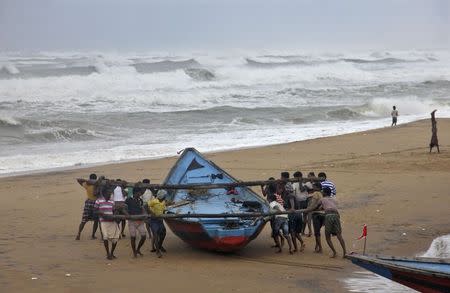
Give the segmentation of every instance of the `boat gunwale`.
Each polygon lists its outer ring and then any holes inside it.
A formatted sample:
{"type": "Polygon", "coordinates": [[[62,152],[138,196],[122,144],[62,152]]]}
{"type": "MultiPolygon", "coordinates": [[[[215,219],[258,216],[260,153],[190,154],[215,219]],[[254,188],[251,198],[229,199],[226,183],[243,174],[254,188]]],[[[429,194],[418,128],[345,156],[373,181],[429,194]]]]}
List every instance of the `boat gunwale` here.
{"type": "Polygon", "coordinates": [[[390,263],[390,261],[403,261],[418,262],[434,264],[450,264],[450,262],[444,259],[422,258],[418,257],[414,258],[402,257],[384,256],[378,255],[370,255],[350,254],[346,256],[353,261],[358,261],[371,264],[385,267],[389,269],[392,269],[404,272],[414,273],[436,277],[440,277],[450,279],[450,274],[424,269],[420,269],[412,268],[404,266],[397,264],[390,263]]]}
{"type": "MultiPolygon", "coordinates": [[[[203,156],[200,152],[195,149],[196,148],[188,147],[190,148],[185,148],[180,156],[176,162],[169,171],[164,180],[164,184],[167,184],[168,179],[169,179],[176,167],[178,167],[179,163],[184,156],[189,152],[187,151],[192,151],[197,155],[204,158],[205,160],[215,168],[222,171],[223,173],[235,182],[239,182],[239,180],[234,177],[227,172],[222,168],[217,165],[212,161],[203,156]]],[[[247,190],[264,202],[266,202],[266,200],[260,196],[253,190],[249,187],[246,186],[242,187],[247,190]]],[[[201,184],[208,185],[207,183],[205,184],[203,183],[201,184]]]]}

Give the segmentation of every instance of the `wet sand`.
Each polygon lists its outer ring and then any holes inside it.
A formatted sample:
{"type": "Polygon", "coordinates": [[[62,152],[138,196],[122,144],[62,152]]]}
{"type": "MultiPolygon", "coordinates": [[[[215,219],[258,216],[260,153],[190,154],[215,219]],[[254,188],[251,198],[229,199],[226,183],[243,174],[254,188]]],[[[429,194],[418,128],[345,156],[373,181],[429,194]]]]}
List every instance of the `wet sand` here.
{"type": "MultiPolygon", "coordinates": [[[[283,254],[274,254],[268,225],[258,238],[237,254],[220,254],[191,249],[169,231],[165,246],[169,252],[160,260],[150,253],[147,242],[143,258],[133,259],[128,236],[119,242],[116,254],[119,259],[112,261],[106,260],[102,242],[90,239],[92,224],[87,224],[80,241],[74,241],[83,208],[84,191],[74,180],[78,177],[86,177],[90,172],[133,181],[149,178],[154,182],[161,182],[177,158],[169,158],[99,166],[82,169],[61,171],[0,179],[0,215],[2,222],[0,229],[0,288],[5,291],[50,292],[86,292],[155,290],[165,292],[346,292],[342,279],[361,269],[342,259],[328,259],[329,250],[323,240],[324,252],[321,256],[313,253],[314,238],[306,238],[306,251],[292,256],[285,250],[283,254]]],[[[368,253],[374,253],[411,256],[426,250],[435,237],[450,233],[449,201],[450,159],[450,119],[438,119],[438,133],[441,145],[441,154],[428,154],[428,145],[431,134],[429,120],[359,133],[272,146],[208,154],[207,157],[241,180],[262,179],[279,176],[280,171],[326,172],[329,178],[336,183],[344,236],[349,251],[362,251],[362,241],[356,241],[365,222],[368,226],[368,253]]],[[[333,238],[335,245],[341,255],[337,239],[333,238]]]]}

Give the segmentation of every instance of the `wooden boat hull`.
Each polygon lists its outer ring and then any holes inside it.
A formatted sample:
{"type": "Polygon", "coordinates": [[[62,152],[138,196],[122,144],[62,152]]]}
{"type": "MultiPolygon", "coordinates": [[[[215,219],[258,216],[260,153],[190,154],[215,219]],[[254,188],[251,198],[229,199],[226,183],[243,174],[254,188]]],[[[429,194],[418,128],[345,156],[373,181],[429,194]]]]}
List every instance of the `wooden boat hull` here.
{"type": "MultiPolygon", "coordinates": [[[[174,234],[187,243],[196,248],[225,252],[231,252],[241,249],[258,236],[266,222],[262,219],[236,217],[221,217],[217,218],[189,218],[165,219],[165,221],[174,234]]],[[[269,209],[268,203],[249,188],[245,187],[235,187],[235,192],[230,193],[224,188],[207,188],[200,190],[169,190],[168,200],[177,203],[185,203],[181,205],[176,205],[172,208],[168,208],[167,213],[182,214],[236,214],[250,212],[268,213],[269,209]]],[[[206,185],[234,183],[238,181],[212,162],[206,159],[194,149],[190,148],[184,150],[182,154],[165,179],[164,184],[197,184],[206,185]]]]}
{"type": "Polygon", "coordinates": [[[364,256],[356,254],[352,254],[348,256],[353,263],[386,278],[421,292],[450,292],[450,263],[444,260],[436,259],[415,258],[411,259],[405,258],[386,257],[374,256],[364,256]]]}
{"type": "Polygon", "coordinates": [[[248,236],[242,231],[232,231],[235,232],[228,235],[217,235],[216,237],[212,237],[200,223],[193,222],[175,219],[166,219],[165,221],[174,234],[176,235],[185,242],[195,248],[215,251],[224,252],[231,252],[239,250],[246,246],[249,242],[257,237],[263,228],[264,224],[258,226],[252,231],[248,231],[252,233],[248,236]]]}

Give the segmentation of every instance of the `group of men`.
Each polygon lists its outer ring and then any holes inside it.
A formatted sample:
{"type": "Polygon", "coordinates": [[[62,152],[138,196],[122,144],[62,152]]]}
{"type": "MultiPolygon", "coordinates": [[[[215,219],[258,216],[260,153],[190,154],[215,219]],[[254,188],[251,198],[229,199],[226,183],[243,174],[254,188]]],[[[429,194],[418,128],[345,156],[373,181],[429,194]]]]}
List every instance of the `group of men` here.
{"type": "MultiPolygon", "coordinates": [[[[113,181],[107,180],[103,177],[97,178],[97,174],[91,174],[88,180],[78,179],[78,183],[85,188],[87,197],[84,206],[83,213],[76,240],[80,240],[81,233],[85,225],[89,220],[94,222],[91,238],[96,239],[96,232],[99,226],[107,256],[111,260],[116,258],[114,253],[119,239],[125,237],[124,231],[127,222],[125,219],[115,220],[112,215],[136,216],[128,220],[128,225],[132,251],[134,257],[143,256],[141,249],[145,242],[148,234],[151,240],[152,252],[156,252],[158,257],[162,257],[162,252],[167,252],[162,245],[166,235],[166,230],[162,219],[157,217],[163,214],[166,208],[166,199],[167,193],[165,190],[153,191],[144,187],[139,183],[133,186],[127,186],[126,182],[119,179],[113,181]],[[140,239],[136,246],[136,240],[139,233],[140,239]],[[145,217],[150,214],[153,217],[145,217]]],[[[145,179],[141,182],[145,184],[150,184],[150,179],[145,179]]]]}
{"type": "Polygon", "coordinates": [[[285,240],[287,241],[290,253],[304,250],[305,246],[302,236],[310,237],[312,233],[311,222],[313,227],[315,239],[315,253],[322,253],[321,236],[321,228],[325,226],[325,235],[327,243],[332,251],[331,257],[336,257],[337,253],[331,240],[331,236],[336,236],[341,244],[344,258],[346,254],[345,242],[342,237],[342,232],[339,213],[337,208],[336,197],[336,188],[333,182],[327,180],[327,176],[324,172],[320,172],[316,178],[314,173],[310,172],[306,180],[303,180],[303,175],[299,170],[292,175],[299,181],[292,183],[288,180],[290,176],[289,172],[281,172],[281,177],[278,181],[272,177],[268,179],[275,181],[261,187],[263,193],[270,205],[271,211],[281,213],[276,215],[270,220],[272,231],[272,237],[275,243],[274,248],[277,248],[277,252],[282,252],[282,248],[285,240]],[[298,248],[297,239],[300,243],[300,248],[298,248]],[[307,228],[309,233],[305,233],[307,228]]]}

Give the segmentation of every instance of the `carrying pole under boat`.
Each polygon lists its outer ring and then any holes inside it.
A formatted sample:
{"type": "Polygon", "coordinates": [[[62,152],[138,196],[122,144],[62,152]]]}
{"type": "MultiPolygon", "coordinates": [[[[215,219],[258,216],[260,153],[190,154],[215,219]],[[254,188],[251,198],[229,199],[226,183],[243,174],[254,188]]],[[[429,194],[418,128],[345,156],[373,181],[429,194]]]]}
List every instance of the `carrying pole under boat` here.
{"type": "Polygon", "coordinates": [[[104,217],[108,219],[119,220],[144,220],[150,218],[175,219],[173,218],[252,218],[269,217],[277,215],[290,214],[295,213],[299,213],[298,209],[293,211],[277,212],[258,213],[258,212],[235,213],[213,214],[209,214],[201,213],[197,214],[193,213],[181,214],[164,214],[157,216],[152,215],[148,214],[142,215],[104,215],[104,217]]]}
{"type": "MultiPolygon", "coordinates": [[[[315,181],[319,181],[319,179],[315,177],[313,178],[294,178],[283,180],[268,180],[248,181],[244,181],[228,183],[207,183],[185,184],[146,184],[141,182],[135,183],[123,181],[118,181],[106,179],[101,180],[99,184],[110,184],[114,186],[119,185],[125,187],[139,187],[153,189],[175,190],[184,189],[184,190],[205,189],[229,188],[249,186],[259,186],[271,184],[275,184],[285,182],[300,182],[300,180],[303,182],[315,181]]],[[[84,181],[90,181],[83,179],[77,179],[84,181]]],[[[92,181],[93,184],[96,181],[92,181]]]]}

